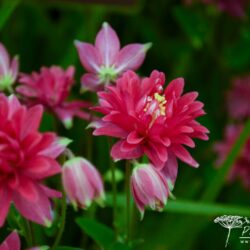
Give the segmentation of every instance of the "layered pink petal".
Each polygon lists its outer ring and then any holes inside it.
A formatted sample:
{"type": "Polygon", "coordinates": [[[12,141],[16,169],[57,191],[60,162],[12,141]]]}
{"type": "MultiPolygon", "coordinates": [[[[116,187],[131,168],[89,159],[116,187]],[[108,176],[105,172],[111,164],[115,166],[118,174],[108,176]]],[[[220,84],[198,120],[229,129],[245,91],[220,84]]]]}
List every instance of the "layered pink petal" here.
{"type": "Polygon", "coordinates": [[[51,205],[49,200],[47,196],[43,190],[39,187],[37,187],[37,189],[38,195],[36,200],[34,201],[26,199],[25,198],[21,196],[16,192],[13,195],[13,200],[17,209],[24,217],[37,223],[46,226],[50,226],[51,224],[52,219],[51,210],[51,205]]]}

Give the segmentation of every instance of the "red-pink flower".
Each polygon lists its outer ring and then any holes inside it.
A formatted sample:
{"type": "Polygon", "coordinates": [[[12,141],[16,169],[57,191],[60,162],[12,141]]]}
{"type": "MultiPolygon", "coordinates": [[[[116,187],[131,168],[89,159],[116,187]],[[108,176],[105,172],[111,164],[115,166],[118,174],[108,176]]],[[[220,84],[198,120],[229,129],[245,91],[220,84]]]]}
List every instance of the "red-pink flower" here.
{"type": "Polygon", "coordinates": [[[13,203],[18,211],[25,217],[30,220],[40,224],[49,226],[52,220],[51,213],[51,206],[49,198],[57,197],[61,194],[45,186],[42,182],[45,179],[61,172],[60,166],[55,159],[65,148],[69,141],[68,139],[60,139],[53,133],[40,133],[38,130],[43,111],[42,105],[38,105],[28,109],[28,108],[20,104],[17,98],[13,95],[8,97],[2,94],[0,96],[0,189],[0,227],[4,224],[11,203],[13,203]]]}
{"type": "Polygon", "coordinates": [[[133,170],[131,178],[131,189],[134,200],[141,214],[142,219],[143,218],[145,206],[149,206],[153,210],[162,211],[166,204],[170,192],[168,186],[167,180],[161,172],[156,169],[150,164],[138,164],[133,170]]]}
{"type": "MultiPolygon", "coordinates": [[[[237,179],[241,179],[243,183],[243,184],[246,188],[250,189],[250,137],[249,137],[239,156],[237,158],[230,172],[228,177],[229,181],[233,181],[237,179]]],[[[224,161],[225,160],[242,130],[243,126],[239,125],[231,125],[226,128],[225,132],[225,136],[224,140],[220,142],[215,144],[215,151],[217,152],[218,156],[217,165],[220,166],[224,161]]]]}
{"type": "Polygon", "coordinates": [[[77,41],[75,43],[76,48],[77,48],[81,63],[88,73],[84,74],[81,79],[82,88],[94,91],[102,89],[104,85],[108,85],[113,82],[124,72],[128,70],[137,70],[142,64],[144,60],[147,50],[151,47],[151,43],[143,44],[130,44],[120,49],[120,42],[118,37],[116,33],[109,24],[104,22],[101,30],[97,34],[94,46],[88,43],[77,41]]]}
{"type": "Polygon", "coordinates": [[[236,119],[238,120],[242,120],[246,119],[250,117],[250,76],[244,76],[246,77],[238,78],[234,79],[233,84],[233,86],[228,95],[228,101],[227,99],[229,113],[231,117],[236,119]]]}
{"type": "Polygon", "coordinates": [[[48,110],[52,112],[64,123],[65,127],[70,128],[72,125],[72,120],[75,115],[83,119],[89,119],[90,115],[85,111],[81,110],[84,108],[88,108],[90,104],[84,101],[67,101],[68,96],[74,82],[73,76],[75,71],[73,66],[70,67],[65,71],[61,68],[57,66],[53,66],[49,68],[42,66],[40,73],[34,72],[30,75],[22,74],[19,80],[22,85],[16,88],[17,92],[23,96],[28,104],[32,105],[41,104],[48,110]]]}
{"type": "Polygon", "coordinates": [[[19,237],[17,232],[15,231],[13,231],[5,240],[0,246],[0,250],[20,250],[21,248],[20,238],[19,237]]]}
{"type": "Polygon", "coordinates": [[[100,98],[100,105],[94,109],[104,114],[102,120],[91,124],[96,128],[93,135],[105,135],[118,138],[120,140],[112,147],[111,154],[114,160],[127,159],[136,159],[146,154],[149,158],[154,166],[161,170],[165,165],[165,171],[174,179],[177,169],[176,157],[194,167],[198,167],[198,163],[196,162],[185,148],[185,145],[192,148],[196,146],[192,138],[198,138],[204,140],[208,140],[208,130],[195,119],[205,114],[202,103],[196,100],[198,93],[192,92],[182,95],[184,86],[184,79],[180,78],[173,80],[163,91],[163,85],[165,82],[165,77],[163,73],[157,71],[153,71],[149,78],[140,79],[134,72],[128,71],[118,80],[116,86],[109,86],[106,91],[100,92],[98,94],[100,98]]]}
{"type": "Polygon", "coordinates": [[[96,168],[88,161],[86,159],[79,157],[75,157],[65,162],[63,166],[62,175],[63,185],[66,193],[70,201],[76,210],[77,206],[84,208],[88,208],[91,204],[93,200],[94,200],[102,204],[105,197],[103,183],[100,175],[96,168]]]}
{"type": "Polygon", "coordinates": [[[0,43],[0,89],[1,91],[6,90],[11,91],[11,89],[13,84],[16,80],[18,73],[19,64],[17,56],[10,60],[10,57],[6,49],[2,43],[0,43]]]}

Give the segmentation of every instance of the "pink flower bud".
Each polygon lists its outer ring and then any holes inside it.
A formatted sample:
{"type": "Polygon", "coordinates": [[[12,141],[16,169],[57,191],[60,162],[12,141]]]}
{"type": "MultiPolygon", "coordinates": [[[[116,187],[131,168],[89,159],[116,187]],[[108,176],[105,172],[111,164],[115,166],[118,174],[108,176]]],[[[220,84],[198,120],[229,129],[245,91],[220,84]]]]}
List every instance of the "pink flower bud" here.
{"type": "Polygon", "coordinates": [[[4,241],[0,246],[0,250],[20,250],[21,246],[20,245],[20,239],[17,232],[15,231],[13,231],[4,241]]]}
{"type": "Polygon", "coordinates": [[[134,199],[137,206],[141,214],[141,218],[143,218],[145,206],[149,206],[152,210],[162,211],[167,202],[169,191],[167,181],[163,175],[155,168],[150,164],[140,164],[135,167],[132,174],[131,181],[131,188],[134,199]]]}
{"type": "Polygon", "coordinates": [[[62,174],[63,185],[66,193],[70,201],[76,210],[78,206],[82,208],[86,208],[90,206],[93,200],[94,200],[101,205],[105,197],[103,183],[100,175],[96,168],[88,161],[85,159],[80,157],[76,157],[69,160],[65,163],[63,167],[62,174]]]}

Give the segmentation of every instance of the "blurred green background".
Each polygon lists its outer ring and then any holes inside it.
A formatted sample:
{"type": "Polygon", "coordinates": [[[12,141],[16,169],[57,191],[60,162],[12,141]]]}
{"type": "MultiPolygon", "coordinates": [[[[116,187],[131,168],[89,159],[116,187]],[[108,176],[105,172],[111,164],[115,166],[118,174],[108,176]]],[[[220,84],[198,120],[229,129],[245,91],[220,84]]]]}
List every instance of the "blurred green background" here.
{"type": "MultiPolygon", "coordinates": [[[[148,52],[145,62],[138,73],[148,76],[154,68],[166,73],[167,82],[181,76],[185,78],[185,91],[195,90],[200,93],[199,100],[205,103],[206,116],[199,121],[210,129],[210,140],[206,142],[197,142],[196,148],[191,151],[200,164],[200,169],[193,169],[180,163],[179,172],[174,193],[177,200],[189,200],[193,202],[199,201],[218,171],[214,166],[215,156],[212,148],[215,141],[222,139],[225,126],[231,119],[227,116],[225,98],[233,77],[248,74],[250,67],[250,21],[248,17],[240,19],[221,12],[214,5],[195,4],[188,6],[181,1],[168,0],[138,1],[133,5],[110,4],[89,4],[71,1],[52,1],[48,0],[26,1],[9,0],[1,1],[0,24],[0,39],[12,55],[16,54],[20,56],[21,71],[28,73],[43,66],[58,65],[65,67],[75,64],[76,70],[76,83],[71,96],[96,101],[95,94],[87,93],[79,95],[80,77],[84,71],[80,64],[76,50],[72,42],[76,39],[93,43],[96,34],[105,20],[118,32],[122,45],[137,42],[143,43],[152,42],[153,46],[148,52]]],[[[133,230],[133,237],[138,239],[138,250],[224,249],[227,230],[212,221],[218,214],[208,215],[200,213],[186,214],[184,207],[181,212],[176,212],[172,209],[163,213],[146,212],[144,220],[140,223],[138,212],[134,213],[135,219],[133,230]]],[[[67,131],[60,125],[59,130],[61,134],[74,140],[71,146],[74,153],[88,158],[104,173],[108,170],[110,162],[109,155],[109,146],[106,138],[92,138],[91,131],[85,130],[86,122],[75,119],[73,129],[67,131]]],[[[65,245],[79,246],[81,243],[87,250],[100,249],[94,242],[86,237],[75,224],[74,218],[82,214],[93,217],[95,213],[99,221],[111,226],[111,209],[107,207],[103,209],[93,207],[90,211],[74,213],[70,209],[65,232],[62,242],[65,245]]],[[[250,209],[249,190],[244,190],[240,182],[228,184],[223,177],[218,193],[210,202],[222,203],[232,206],[241,206],[250,209]]],[[[250,244],[241,244],[238,237],[241,232],[236,229],[232,233],[228,249],[250,249],[250,244]]],[[[46,113],[42,126],[42,130],[53,130],[53,118],[46,113]]],[[[122,208],[120,212],[121,224],[124,216],[122,208]]],[[[123,162],[118,166],[123,169],[123,162]]],[[[106,188],[110,189],[108,182],[106,188]]],[[[38,241],[42,242],[42,236],[38,241]]],[[[246,12],[250,13],[249,8],[246,12]]],[[[118,188],[123,189],[122,185],[118,188]]]]}

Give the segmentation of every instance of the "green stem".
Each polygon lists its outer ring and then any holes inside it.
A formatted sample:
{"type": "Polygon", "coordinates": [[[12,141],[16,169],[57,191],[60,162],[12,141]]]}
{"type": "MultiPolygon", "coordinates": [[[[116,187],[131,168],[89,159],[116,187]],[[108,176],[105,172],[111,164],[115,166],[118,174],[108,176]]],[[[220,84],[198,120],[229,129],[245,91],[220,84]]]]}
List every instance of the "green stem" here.
{"type": "MultiPolygon", "coordinates": [[[[110,159],[111,174],[112,182],[112,186],[113,204],[113,227],[115,232],[116,240],[118,237],[118,230],[116,220],[117,222],[117,185],[115,177],[115,164],[111,157],[110,159]]],[[[112,138],[109,137],[108,139],[110,150],[112,146],[112,138]]]]}
{"type": "Polygon", "coordinates": [[[56,248],[60,242],[64,231],[65,225],[66,216],[67,208],[66,195],[64,191],[63,194],[62,202],[61,219],[61,224],[57,235],[53,245],[51,249],[52,250],[56,249],[56,248]]]}
{"type": "Polygon", "coordinates": [[[112,160],[111,158],[111,166],[112,180],[112,184],[113,200],[113,226],[115,231],[116,239],[118,236],[118,232],[116,223],[117,213],[117,188],[115,176],[115,164],[112,160]]]}
{"type": "Polygon", "coordinates": [[[131,167],[130,162],[128,159],[126,162],[126,176],[125,180],[126,190],[126,231],[127,235],[126,240],[128,244],[130,240],[130,181],[131,167]]]}
{"type": "Polygon", "coordinates": [[[28,246],[30,247],[35,245],[34,234],[31,222],[29,220],[25,219],[25,224],[24,228],[25,234],[25,238],[28,246]]]}

